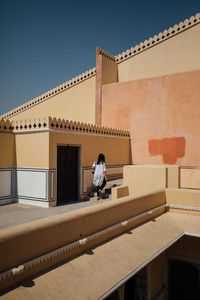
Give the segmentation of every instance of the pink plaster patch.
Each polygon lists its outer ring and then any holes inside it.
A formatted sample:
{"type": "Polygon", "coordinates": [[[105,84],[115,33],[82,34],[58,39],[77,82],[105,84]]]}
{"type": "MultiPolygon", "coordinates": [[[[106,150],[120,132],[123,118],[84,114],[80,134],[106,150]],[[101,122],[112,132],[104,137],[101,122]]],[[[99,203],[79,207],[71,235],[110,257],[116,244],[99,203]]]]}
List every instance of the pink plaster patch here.
{"type": "Polygon", "coordinates": [[[177,161],[177,159],[185,156],[185,149],[186,141],[184,137],[171,137],[173,138],[153,139],[148,141],[148,150],[150,155],[153,156],[158,155],[162,155],[163,157],[163,163],[168,164],[175,164],[177,161]]]}

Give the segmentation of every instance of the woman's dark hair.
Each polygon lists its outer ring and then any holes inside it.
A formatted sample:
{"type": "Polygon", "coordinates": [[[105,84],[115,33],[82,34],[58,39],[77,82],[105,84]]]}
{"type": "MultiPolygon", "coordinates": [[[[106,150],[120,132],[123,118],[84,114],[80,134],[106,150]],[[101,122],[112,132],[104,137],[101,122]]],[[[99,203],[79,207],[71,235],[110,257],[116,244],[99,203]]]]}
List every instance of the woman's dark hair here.
{"type": "Polygon", "coordinates": [[[105,163],[105,158],[104,154],[100,153],[98,157],[97,164],[104,163],[105,163]]]}

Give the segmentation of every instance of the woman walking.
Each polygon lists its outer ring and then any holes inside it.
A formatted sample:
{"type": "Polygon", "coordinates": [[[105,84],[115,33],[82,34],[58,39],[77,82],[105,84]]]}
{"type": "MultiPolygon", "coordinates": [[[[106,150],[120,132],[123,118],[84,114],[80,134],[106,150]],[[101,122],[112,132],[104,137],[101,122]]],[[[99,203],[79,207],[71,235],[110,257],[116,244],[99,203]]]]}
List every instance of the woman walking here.
{"type": "Polygon", "coordinates": [[[98,160],[93,164],[92,168],[95,169],[94,174],[93,184],[95,185],[97,192],[98,201],[100,198],[100,193],[105,186],[106,184],[107,179],[106,175],[106,171],[105,158],[104,154],[100,153],[98,156],[98,160]]]}

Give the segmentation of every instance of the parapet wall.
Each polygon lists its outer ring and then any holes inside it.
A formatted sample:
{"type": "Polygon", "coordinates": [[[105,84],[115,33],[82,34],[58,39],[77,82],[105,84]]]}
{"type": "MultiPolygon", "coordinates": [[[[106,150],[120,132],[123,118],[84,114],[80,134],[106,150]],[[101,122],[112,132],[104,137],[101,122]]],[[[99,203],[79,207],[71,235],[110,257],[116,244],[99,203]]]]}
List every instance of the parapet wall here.
{"type": "Polygon", "coordinates": [[[129,53],[134,53],[130,58],[126,58],[126,54],[121,56],[122,60],[118,65],[118,81],[123,82],[127,81],[153,77],[198,70],[200,69],[200,62],[199,58],[200,46],[200,21],[192,24],[182,31],[177,29],[183,28],[175,24],[176,31],[171,28],[171,32],[177,32],[173,35],[166,31],[165,35],[161,34],[133,48],[129,53]]]}
{"type": "Polygon", "coordinates": [[[12,126],[10,122],[8,121],[0,120],[0,150],[0,168],[8,168],[15,166],[16,161],[15,160],[15,142],[14,135],[12,132],[12,126]]]}
{"type": "Polygon", "coordinates": [[[0,290],[4,289],[28,277],[63,261],[97,245],[116,235],[157,216],[165,211],[165,190],[160,190],[150,194],[144,194],[137,198],[129,197],[119,200],[97,205],[66,213],[56,216],[12,227],[1,231],[0,236],[0,290]],[[14,248],[17,255],[13,255],[14,248]]]}
{"type": "Polygon", "coordinates": [[[200,217],[200,190],[183,189],[167,188],[166,191],[166,204],[171,212],[175,212],[178,213],[195,215],[200,217]]]}
{"type": "MultiPolygon", "coordinates": [[[[189,72],[199,70],[200,68],[200,61],[199,57],[200,49],[200,14],[196,14],[196,15],[166,30],[135,46],[116,56],[110,54],[104,50],[97,48],[96,57],[96,99],[95,122],[98,124],[104,124],[104,92],[111,84],[114,86],[121,83],[134,83],[138,79],[142,80],[171,75],[179,73],[184,75],[189,72]]],[[[114,119],[120,126],[121,122],[128,122],[129,115],[137,115],[130,113],[130,107],[126,100],[126,95],[119,95],[120,99],[123,103],[124,108],[120,108],[121,116],[114,119]]],[[[115,111],[118,104],[115,94],[112,93],[112,87],[111,89],[111,93],[105,101],[108,108],[106,113],[110,114],[110,110],[115,111]]],[[[132,97],[133,92],[126,86],[126,91],[128,97],[132,97]]],[[[160,95],[160,89],[158,88],[156,92],[159,97],[160,95]]],[[[138,100],[136,95],[134,101],[138,100]]],[[[152,88],[150,85],[150,91],[152,88]]],[[[146,94],[142,91],[144,95],[146,94]]]]}
{"type": "MultiPolygon", "coordinates": [[[[200,68],[199,54],[200,50],[200,42],[199,38],[200,34],[200,12],[195,15],[190,17],[190,18],[163,31],[139,44],[115,56],[101,49],[99,51],[103,58],[108,60],[104,67],[108,67],[108,62],[111,61],[117,65],[117,81],[112,81],[108,79],[104,82],[102,80],[102,84],[105,84],[113,82],[121,82],[152,77],[196,70],[200,68]]],[[[96,72],[99,72],[98,67],[96,72]]]]}
{"type": "Polygon", "coordinates": [[[180,24],[175,24],[174,26],[169,28],[168,30],[163,30],[165,31],[161,32],[153,37],[151,37],[138,45],[129,49],[114,57],[116,62],[119,63],[128,59],[146,50],[156,45],[161,43],[166,40],[186,30],[199,23],[200,21],[200,13],[198,13],[194,16],[191,16],[190,19],[187,19],[182,22],[178,23],[180,24]]]}
{"type": "Polygon", "coordinates": [[[58,131],[68,131],[70,132],[94,134],[118,136],[126,137],[130,137],[130,133],[129,130],[125,129],[113,128],[105,126],[95,125],[87,123],[72,121],[64,119],[58,118],[46,117],[41,118],[36,118],[24,120],[17,120],[9,121],[3,121],[3,124],[7,124],[6,129],[4,130],[9,130],[15,132],[26,132],[50,129],[58,131]]]}
{"type": "MultiPolygon", "coordinates": [[[[186,177],[182,178],[181,172],[182,168],[178,166],[166,165],[165,166],[159,165],[130,165],[124,167],[123,172],[123,185],[119,187],[112,189],[112,199],[116,199],[130,195],[136,195],[139,193],[149,192],[155,189],[163,188],[163,189],[167,188],[169,194],[173,196],[173,200],[183,197],[188,198],[187,201],[191,198],[200,199],[200,191],[199,184],[200,176],[197,177],[196,171],[199,171],[199,167],[192,169],[195,172],[189,174],[188,176],[190,180],[186,181],[186,177]],[[196,184],[190,185],[190,182],[194,181],[196,177],[196,184]],[[187,188],[189,189],[184,188],[184,185],[187,181],[187,188]]],[[[185,172],[190,171],[190,168],[184,167],[185,172]]]]}
{"type": "Polygon", "coordinates": [[[52,111],[56,117],[71,119],[92,123],[94,123],[95,107],[95,90],[96,68],[94,68],[76,77],[37,97],[16,108],[1,116],[1,118],[13,120],[18,119],[36,118],[51,115],[52,111]],[[81,109],[77,109],[78,106],[81,109]]]}

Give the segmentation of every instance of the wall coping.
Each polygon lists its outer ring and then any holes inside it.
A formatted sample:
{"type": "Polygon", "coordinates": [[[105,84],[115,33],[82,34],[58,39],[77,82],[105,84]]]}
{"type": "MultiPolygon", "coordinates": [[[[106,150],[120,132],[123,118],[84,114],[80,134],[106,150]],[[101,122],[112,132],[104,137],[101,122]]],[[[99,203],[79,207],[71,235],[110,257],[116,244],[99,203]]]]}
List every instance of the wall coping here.
{"type": "Polygon", "coordinates": [[[116,58],[115,60],[115,56],[109,53],[101,48],[97,48],[98,52],[98,54],[100,54],[109,59],[115,62],[116,58]]]}
{"type": "Polygon", "coordinates": [[[8,120],[6,120],[0,119],[0,133],[8,133],[13,131],[12,125],[10,121],[8,120]]]}
{"type": "Polygon", "coordinates": [[[50,98],[61,93],[70,88],[90,78],[96,75],[96,67],[93,68],[77,76],[66,82],[61,84],[58,86],[44,93],[37,97],[30,100],[10,111],[0,116],[3,119],[7,119],[21,113],[22,112],[49,99],[50,98]]]}
{"type": "Polygon", "coordinates": [[[106,57],[111,59],[117,63],[118,64],[148,49],[184,31],[200,23],[200,13],[198,13],[194,16],[192,16],[188,19],[185,19],[182,23],[182,21],[177,25],[176,23],[174,26],[167,29],[162,32],[159,33],[153,37],[151,37],[138,45],[135,46],[115,56],[111,54],[110,54],[104,50],[99,48],[100,49],[99,54],[101,54],[106,57]]]}
{"type": "Polygon", "coordinates": [[[115,56],[115,60],[117,63],[121,63],[122,61],[126,60],[131,57],[138,54],[139,53],[160,43],[188,29],[199,23],[200,23],[200,13],[198,13],[194,16],[192,16],[188,19],[183,20],[185,21],[179,23],[178,25],[176,24],[172,27],[159,33],[153,37],[151,37],[138,45],[135,46],[115,56]]]}
{"type": "Polygon", "coordinates": [[[11,121],[7,120],[0,120],[0,124],[1,128],[0,129],[4,132],[12,132],[16,133],[25,132],[32,132],[40,130],[44,131],[45,130],[51,130],[67,132],[102,135],[104,136],[109,135],[121,137],[130,137],[130,131],[125,129],[112,128],[104,126],[96,125],[68,120],[53,118],[49,116],[49,117],[29,119],[25,120],[15,120],[11,121]]]}

